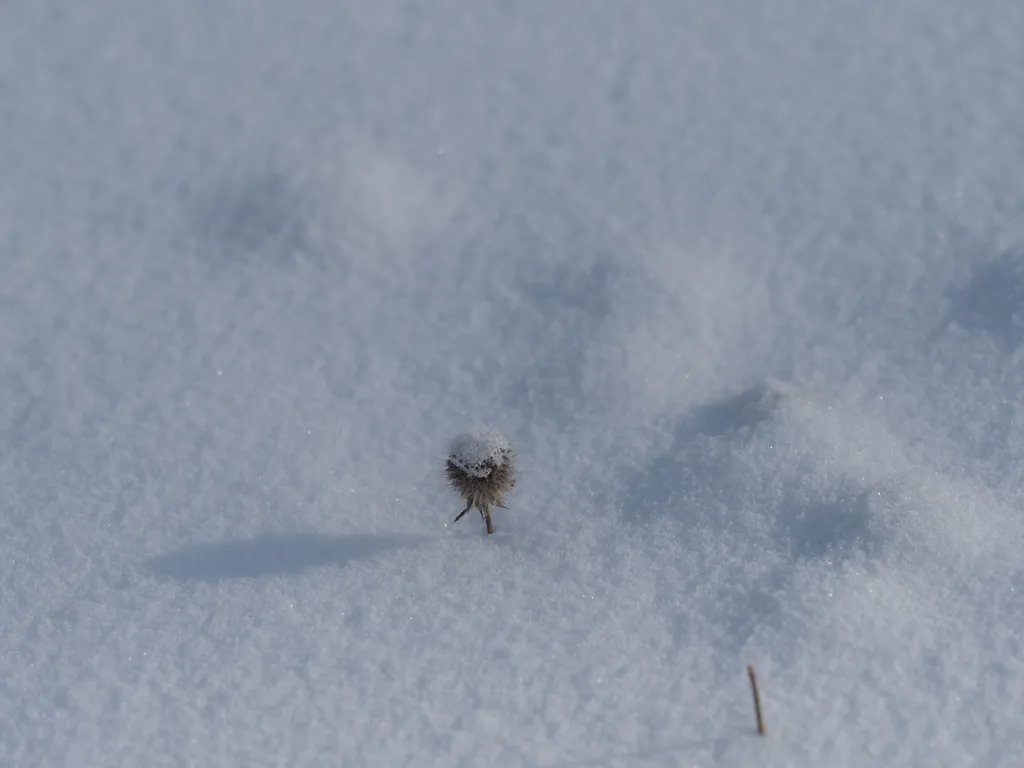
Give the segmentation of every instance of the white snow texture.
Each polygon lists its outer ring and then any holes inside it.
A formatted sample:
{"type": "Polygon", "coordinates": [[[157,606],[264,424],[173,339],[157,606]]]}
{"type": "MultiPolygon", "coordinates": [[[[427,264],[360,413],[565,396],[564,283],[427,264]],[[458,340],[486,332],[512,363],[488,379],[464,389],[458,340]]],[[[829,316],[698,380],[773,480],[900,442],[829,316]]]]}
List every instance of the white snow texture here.
{"type": "Polygon", "coordinates": [[[511,447],[508,441],[500,431],[492,427],[476,427],[455,437],[450,444],[448,458],[460,469],[468,475],[479,478],[487,478],[495,466],[504,462],[511,452],[511,447]]]}
{"type": "Polygon", "coordinates": [[[560,0],[288,0],[5,0],[0,18],[0,766],[116,766],[617,766],[1019,766],[1024,750],[1024,6],[1017,0],[560,0]],[[451,521],[462,506],[443,479],[448,441],[469,424],[491,424],[509,438],[522,474],[495,533],[451,521]],[[756,666],[768,734],[757,736],[746,665],[756,666]]]}

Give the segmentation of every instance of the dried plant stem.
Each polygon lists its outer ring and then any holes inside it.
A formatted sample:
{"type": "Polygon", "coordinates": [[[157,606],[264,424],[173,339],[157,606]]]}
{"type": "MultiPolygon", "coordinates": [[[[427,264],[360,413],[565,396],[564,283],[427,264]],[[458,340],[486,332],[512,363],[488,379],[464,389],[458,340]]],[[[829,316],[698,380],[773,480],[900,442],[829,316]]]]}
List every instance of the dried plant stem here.
{"type": "Polygon", "coordinates": [[[747,668],[748,675],[750,679],[755,711],[758,734],[763,736],[765,731],[755,671],[753,665],[748,665],[747,668]]]}
{"type": "Polygon", "coordinates": [[[457,522],[473,507],[471,502],[465,509],[461,511],[459,515],[457,516],[453,522],[457,522]]]}

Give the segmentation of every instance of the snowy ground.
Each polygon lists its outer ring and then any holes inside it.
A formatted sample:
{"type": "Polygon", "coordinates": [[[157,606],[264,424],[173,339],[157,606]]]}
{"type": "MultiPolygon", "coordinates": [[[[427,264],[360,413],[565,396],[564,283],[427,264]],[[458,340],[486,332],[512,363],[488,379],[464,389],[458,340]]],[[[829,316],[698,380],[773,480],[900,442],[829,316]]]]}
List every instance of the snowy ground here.
{"type": "Polygon", "coordinates": [[[0,766],[1016,766],[1024,753],[1024,87],[1024,10],[1018,0],[603,1],[523,2],[272,0],[7,0],[0,12],[0,766]],[[521,478],[489,537],[442,484],[446,441],[478,422],[502,428],[517,450],[521,478]],[[756,736],[745,665],[757,666],[769,734],[756,736]]]}

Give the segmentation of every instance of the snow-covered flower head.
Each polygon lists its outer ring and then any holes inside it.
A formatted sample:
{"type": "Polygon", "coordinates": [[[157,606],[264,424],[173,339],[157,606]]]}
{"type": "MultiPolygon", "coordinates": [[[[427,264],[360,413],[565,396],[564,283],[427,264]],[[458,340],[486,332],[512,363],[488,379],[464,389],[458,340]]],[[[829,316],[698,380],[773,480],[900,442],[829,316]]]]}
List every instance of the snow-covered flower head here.
{"type": "Polygon", "coordinates": [[[446,465],[446,476],[452,488],[460,495],[467,506],[463,513],[474,507],[478,509],[491,531],[489,509],[491,505],[504,507],[504,496],[515,484],[514,456],[509,442],[498,430],[487,427],[479,427],[459,435],[450,443],[446,465]]]}

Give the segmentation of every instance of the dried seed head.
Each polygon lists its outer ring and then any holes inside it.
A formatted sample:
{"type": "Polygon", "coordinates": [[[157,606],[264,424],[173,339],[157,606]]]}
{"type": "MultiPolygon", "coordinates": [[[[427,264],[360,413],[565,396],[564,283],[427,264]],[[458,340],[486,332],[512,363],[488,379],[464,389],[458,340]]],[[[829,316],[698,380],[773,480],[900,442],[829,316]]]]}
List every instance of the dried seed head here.
{"type": "Polygon", "coordinates": [[[446,464],[446,476],[451,486],[463,499],[466,505],[475,507],[484,513],[488,505],[504,506],[504,494],[514,487],[515,479],[512,450],[508,441],[500,432],[491,428],[479,428],[458,436],[451,443],[446,464]]]}

